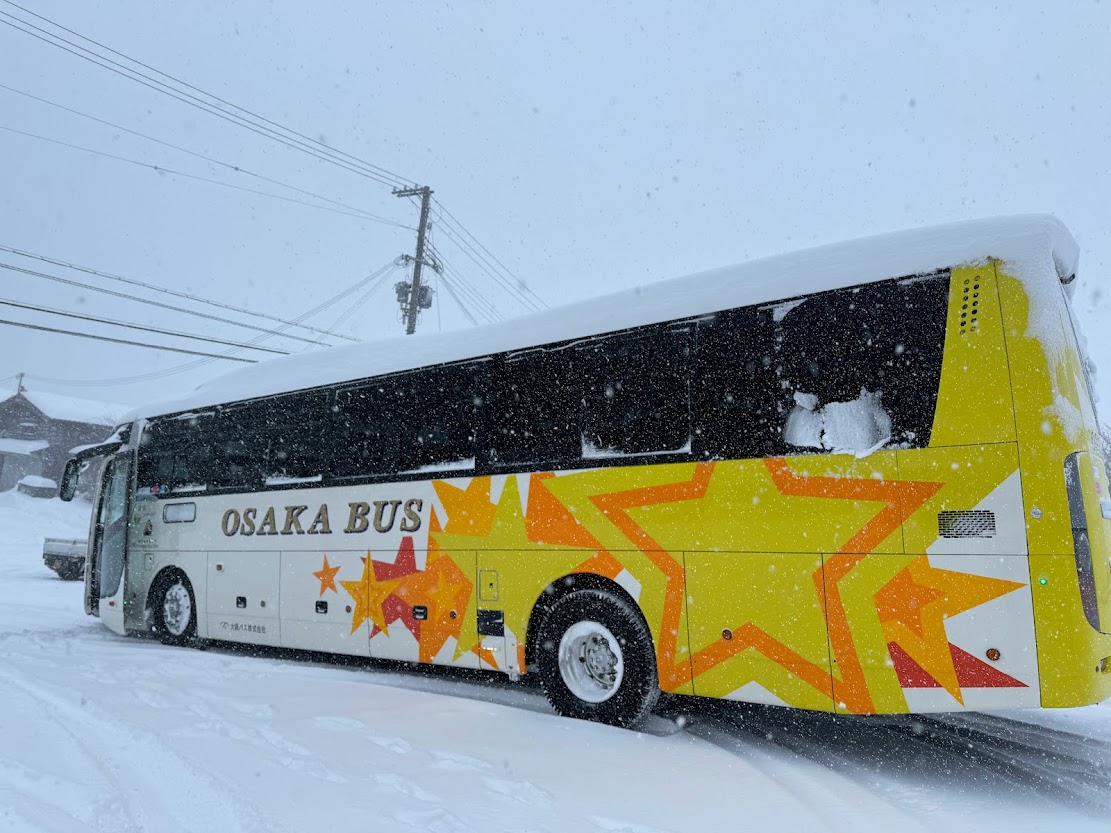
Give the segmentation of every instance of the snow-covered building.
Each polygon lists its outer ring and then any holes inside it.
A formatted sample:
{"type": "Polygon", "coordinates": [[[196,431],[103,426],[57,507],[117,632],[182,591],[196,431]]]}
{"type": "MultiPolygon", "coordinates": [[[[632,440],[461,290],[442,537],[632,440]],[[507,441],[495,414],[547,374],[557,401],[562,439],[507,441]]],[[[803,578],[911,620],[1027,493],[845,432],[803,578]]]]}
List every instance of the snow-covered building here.
{"type": "Polygon", "coordinates": [[[40,476],[59,482],[66,461],[74,447],[99,442],[109,434],[126,408],[113,404],[61,395],[27,390],[21,386],[19,391],[0,400],[0,492],[12,488],[26,475],[40,476]]]}

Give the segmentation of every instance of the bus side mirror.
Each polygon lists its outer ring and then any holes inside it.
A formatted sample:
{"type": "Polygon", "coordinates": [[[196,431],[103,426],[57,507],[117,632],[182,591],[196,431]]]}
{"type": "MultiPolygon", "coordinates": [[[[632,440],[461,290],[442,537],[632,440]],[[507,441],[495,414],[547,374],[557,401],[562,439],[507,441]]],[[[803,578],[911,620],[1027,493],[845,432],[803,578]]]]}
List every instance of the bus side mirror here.
{"type": "Polygon", "coordinates": [[[71,458],[66,463],[59,492],[60,499],[67,502],[71,501],[76,493],[81,465],[76,458],[71,458]]]}

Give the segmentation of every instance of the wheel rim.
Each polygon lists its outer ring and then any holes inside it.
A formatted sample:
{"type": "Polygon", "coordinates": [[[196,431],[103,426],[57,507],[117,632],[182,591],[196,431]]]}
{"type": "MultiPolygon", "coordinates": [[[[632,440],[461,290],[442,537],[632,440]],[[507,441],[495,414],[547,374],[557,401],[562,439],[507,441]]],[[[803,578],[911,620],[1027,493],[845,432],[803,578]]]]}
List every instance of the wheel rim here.
{"type": "Polygon", "coordinates": [[[192,612],[192,601],[188,590],[180,580],[166,590],[163,601],[162,609],[164,626],[169,633],[174,636],[181,636],[187,629],[191,620],[192,612]]]}
{"type": "Polygon", "coordinates": [[[623,653],[620,644],[610,630],[600,623],[592,621],[580,621],[570,627],[561,638],[559,649],[559,669],[564,683],[573,695],[583,701],[593,703],[604,703],[615,694],[621,685],[624,669],[623,653]]]}

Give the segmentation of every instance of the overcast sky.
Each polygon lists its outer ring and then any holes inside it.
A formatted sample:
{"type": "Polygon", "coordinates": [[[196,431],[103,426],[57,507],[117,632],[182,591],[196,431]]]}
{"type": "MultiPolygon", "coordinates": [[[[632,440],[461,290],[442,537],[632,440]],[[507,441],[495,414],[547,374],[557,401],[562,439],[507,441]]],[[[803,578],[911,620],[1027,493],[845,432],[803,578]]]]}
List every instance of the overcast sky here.
{"type": "MultiPolygon", "coordinates": [[[[1111,3],[915,3],[865,2],[774,4],[565,3],[556,8],[522,3],[220,2],[18,0],[20,5],[129,56],[418,184],[427,184],[458,223],[455,231],[434,214],[433,239],[473,317],[518,315],[526,308],[452,242],[460,225],[549,306],[761,256],[898,229],[1001,214],[1052,212],[1072,230],[1083,252],[1077,306],[1103,374],[1103,411],[1111,407],[1111,341],[1104,284],[1111,248],[1107,219],[1111,3]]],[[[0,126],[161,167],[155,170],[0,130],[0,244],[288,319],[298,317],[414,248],[417,207],[377,181],[328,165],[134,83],[5,25],[0,25],[0,84],[370,213],[396,226],[165,173],[169,169],[335,208],[305,195],[142,139],[0,88],[0,126]]],[[[219,360],[174,373],[195,358],[0,326],[0,380],[23,370],[27,387],[131,404],[173,396],[236,364],[219,360]]],[[[0,268],[0,299],[234,340],[260,334],[0,268]]],[[[400,334],[392,272],[339,329],[362,340],[400,334]]],[[[206,350],[205,346],[0,305],[0,319],[206,350]]],[[[245,318],[2,252],[0,262],[241,320],[245,318]]],[[[470,327],[470,321],[440,284],[434,308],[423,315],[418,333],[470,327]]],[[[363,296],[358,293],[306,320],[329,330],[363,296]]],[[[52,31],[52,26],[0,0],[0,10],[52,31]]],[[[301,350],[304,342],[269,339],[274,349],[301,350]]]]}

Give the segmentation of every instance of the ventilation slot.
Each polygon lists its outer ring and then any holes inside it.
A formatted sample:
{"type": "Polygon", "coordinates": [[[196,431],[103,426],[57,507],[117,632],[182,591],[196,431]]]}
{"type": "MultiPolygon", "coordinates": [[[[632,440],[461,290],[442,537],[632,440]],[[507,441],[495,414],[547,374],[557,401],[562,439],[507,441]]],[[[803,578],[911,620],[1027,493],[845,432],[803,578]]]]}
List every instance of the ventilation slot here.
{"type": "Polygon", "coordinates": [[[938,514],[939,533],[942,538],[988,538],[995,537],[996,529],[994,513],[990,511],[978,510],[968,511],[943,511],[938,514]]]}
{"type": "Polygon", "coordinates": [[[980,276],[976,275],[974,279],[965,278],[963,282],[962,291],[960,319],[960,335],[965,335],[970,332],[979,333],[980,291],[980,276]]]}

